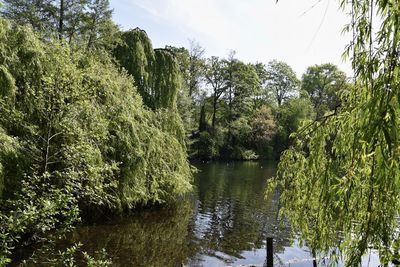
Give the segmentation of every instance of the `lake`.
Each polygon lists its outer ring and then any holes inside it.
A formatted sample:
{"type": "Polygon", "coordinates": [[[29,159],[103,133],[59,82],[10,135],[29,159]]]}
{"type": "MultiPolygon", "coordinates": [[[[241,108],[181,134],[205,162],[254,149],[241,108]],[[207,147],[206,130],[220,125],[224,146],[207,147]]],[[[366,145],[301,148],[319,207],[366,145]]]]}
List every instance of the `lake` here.
{"type": "MultiPolygon", "coordinates": [[[[255,162],[207,163],[195,165],[199,170],[194,179],[194,193],[171,206],[137,212],[127,218],[110,220],[102,223],[79,227],[68,238],[68,243],[80,242],[84,244],[83,249],[92,254],[104,247],[113,262],[113,266],[205,266],[209,267],[218,266],[262,266],[266,261],[266,237],[274,237],[274,266],[312,266],[312,256],[309,248],[299,246],[296,240],[291,241],[289,237],[289,225],[284,226],[283,230],[278,231],[278,222],[277,218],[279,205],[277,192],[265,200],[264,193],[267,180],[276,173],[276,162],[255,162]]],[[[370,266],[378,266],[377,256],[373,254],[364,261],[370,261],[370,266]]]]}

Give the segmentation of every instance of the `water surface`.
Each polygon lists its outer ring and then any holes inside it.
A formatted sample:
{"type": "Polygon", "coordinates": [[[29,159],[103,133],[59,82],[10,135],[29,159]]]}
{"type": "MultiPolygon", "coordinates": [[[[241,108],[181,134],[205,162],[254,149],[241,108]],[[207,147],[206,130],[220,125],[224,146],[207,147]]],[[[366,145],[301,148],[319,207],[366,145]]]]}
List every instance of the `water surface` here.
{"type": "MultiPolygon", "coordinates": [[[[84,250],[92,254],[104,247],[113,262],[113,266],[121,267],[130,266],[205,266],[209,267],[218,266],[263,266],[266,260],[266,237],[274,237],[274,266],[312,266],[312,258],[309,248],[299,246],[296,241],[292,242],[289,238],[289,229],[288,225],[283,231],[278,231],[277,213],[278,209],[278,195],[274,194],[266,200],[264,196],[265,187],[268,179],[276,173],[276,162],[237,162],[233,163],[208,163],[195,165],[199,170],[194,179],[195,189],[192,195],[172,206],[138,212],[128,218],[111,220],[106,222],[93,225],[78,227],[74,233],[68,238],[68,243],[80,242],[84,244],[84,250]]],[[[372,255],[369,266],[378,266],[376,255],[372,255]]]]}
{"type": "Polygon", "coordinates": [[[275,174],[276,168],[276,162],[231,162],[229,163],[213,163],[195,164],[199,171],[195,176],[195,188],[193,194],[188,198],[170,207],[136,213],[130,218],[112,221],[102,224],[79,227],[71,239],[75,242],[79,241],[84,244],[87,251],[92,253],[104,247],[113,261],[113,266],[218,266],[263,265],[266,260],[266,253],[265,242],[267,237],[274,237],[275,265],[298,266],[310,266],[310,254],[308,248],[301,248],[296,245],[290,245],[288,230],[277,233],[278,194],[265,200],[264,193],[267,180],[275,174]]]}

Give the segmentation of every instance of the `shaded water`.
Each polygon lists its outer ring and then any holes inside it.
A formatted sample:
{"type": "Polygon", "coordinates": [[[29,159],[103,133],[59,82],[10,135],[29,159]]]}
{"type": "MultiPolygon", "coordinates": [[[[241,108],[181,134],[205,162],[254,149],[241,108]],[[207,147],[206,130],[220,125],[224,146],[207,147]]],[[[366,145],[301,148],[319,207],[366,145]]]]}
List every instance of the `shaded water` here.
{"type": "Polygon", "coordinates": [[[267,162],[236,162],[234,163],[222,163],[200,164],[196,166],[200,171],[195,178],[195,189],[191,197],[181,201],[174,206],[138,212],[129,218],[113,220],[88,226],[80,226],[69,238],[69,243],[80,242],[84,244],[84,249],[91,254],[104,248],[113,262],[113,266],[226,266],[253,265],[262,266],[266,260],[266,251],[265,244],[266,237],[274,237],[275,266],[312,266],[311,255],[308,247],[299,247],[296,243],[292,244],[288,238],[288,228],[278,233],[277,228],[278,194],[264,200],[264,192],[266,184],[268,178],[275,174],[276,164],[267,162]]]}

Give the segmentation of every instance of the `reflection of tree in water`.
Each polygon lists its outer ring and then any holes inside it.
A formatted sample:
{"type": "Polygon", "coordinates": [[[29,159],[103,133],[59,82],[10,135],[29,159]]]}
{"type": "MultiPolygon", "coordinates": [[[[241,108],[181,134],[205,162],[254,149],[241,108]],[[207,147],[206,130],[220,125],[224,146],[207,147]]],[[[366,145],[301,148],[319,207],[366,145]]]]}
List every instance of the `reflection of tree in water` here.
{"type": "Polygon", "coordinates": [[[273,236],[275,241],[275,253],[283,252],[283,244],[287,245],[287,231],[276,235],[277,229],[277,206],[278,194],[265,201],[264,196],[265,185],[268,177],[274,174],[275,166],[256,162],[230,163],[230,164],[215,163],[208,165],[199,166],[200,171],[196,178],[196,185],[194,194],[190,197],[181,200],[172,206],[146,211],[137,212],[127,219],[115,220],[105,223],[80,227],[68,238],[68,242],[60,245],[60,249],[64,250],[66,246],[75,242],[80,242],[84,245],[83,249],[92,255],[97,251],[105,248],[109,256],[113,261],[113,266],[181,266],[181,264],[201,264],[202,254],[214,257],[229,263],[241,258],[243,252],[264,248],[266,236],[273,236]]]}
{"type": "Polygon", "coordinates": [[[287,241],[288,232],[276,236],[277,226],[277,195],[272,196],[271,199],[264,200],[264,191],[266,183],[266,178],[274,174],[273,166],[264,166],[257,162],[242,162],[244,163],[217,164],[201,166],[202,171],[196,179],[199,192],[197,212],[207,217],[196,224],[195,234],[199,239],[203,254],[217,257],[222,259],[219,252],[226,254],[230,257],[241,258],[241,252],[264,248],[266,236],[273,236],[275,240],[275,252],[283,250],[283,241],[287,241]]]}
{"type": "Polygon", "coordinates": [[[81,242],[84,244],[84,249],[90,253],[105,248],[109,256],[113,261],[113,266],[179,266],[187,261],[188,254],[187,239],[188,233],[187,229],[188,223],[191,213],[191,203],[188,199],[177,204],[173,207],[151,211],[145,211],[134,214],[131,218],[117,222],[113,221],[111,225],[101,225],[82,227],[77,230],[72,237],[72,241],[81,242]]]}

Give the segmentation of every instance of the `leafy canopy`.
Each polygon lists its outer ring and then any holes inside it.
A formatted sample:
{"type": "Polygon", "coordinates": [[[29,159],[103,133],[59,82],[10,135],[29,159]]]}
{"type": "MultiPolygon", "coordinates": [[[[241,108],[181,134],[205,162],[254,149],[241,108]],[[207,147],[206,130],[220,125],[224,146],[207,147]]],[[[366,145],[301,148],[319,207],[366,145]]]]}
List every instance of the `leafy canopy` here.
{"type": "Polygon", "coordinates": [[[400,209],[400,137],[399,133],[400,117],[400,66],[399,62],[400,36],[400,15],[399,2],[395,0],[368,0],[364,1],[341,1],[341,7],[350,9],[351,23],[344,28],[353,32],[353,40],[347,48],[344,56],[350,57],[355,74],[354,85],[348,90],[342,90],[338,93],[342,105],[337,111],[326,114],[320,121],[307,123],[294,135],[295,141],[292,147],[283,154],[277,176],[274,182],[282,192],[281,199],[284,214],[288,216],[294,231],[314,249],[330,254],[335,259],[337,247],[347,266],[357,266],[370,245],[379,250],[382,264],[398,258],[400,245],[398,216],[400,209]]]}

